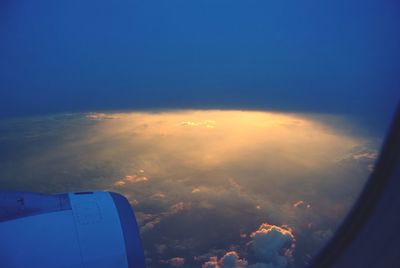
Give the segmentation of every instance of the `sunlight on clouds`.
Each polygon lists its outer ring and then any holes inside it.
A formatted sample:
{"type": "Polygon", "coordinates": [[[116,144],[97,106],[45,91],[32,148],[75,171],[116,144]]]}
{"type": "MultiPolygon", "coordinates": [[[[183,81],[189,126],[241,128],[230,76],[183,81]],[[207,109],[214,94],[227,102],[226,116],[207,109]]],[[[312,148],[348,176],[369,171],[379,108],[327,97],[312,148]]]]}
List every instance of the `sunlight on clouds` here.
{"type": "MultiPolygon", "coordinates": [[[[261,112],[229,111],[177,111],[153,113],[130,113],[113,115],[95,114],[89,114],[90,118],[118,118],[118,120],[106,120],[99,122],[94,136],[98,139],[117,139],[116,147],[100,153],[110,155],[114,151],[123,150],[122,145],[126,148],[140,143],[142,147],[146,146],[161,157],[169,154],[172,158],[181,161],[181,165],[192,165],[199,168],[210,168],[239,161],[259,164],[261,162],[277,169],[289,165],[294,166],[290,170],[297,172],[298,168],[318,168],[329,163],[334,156],[343,154],[350,147],[357,145],[359,141],[351,137],[337,133],[319,121],[298,115],[261,112]],[[181,126],[195,126],[191,128],[178,128],[181,126]],[[206,126],[200,130],[196,126],[206,126]]],[[[146,170],[152,170],[151,166],[146,170]]]]}
{"type": "Polygon", "coordinates": [[[185,259],[181,257],[176,257],[172,258],[168,260],[161,260],[161,263],[165,264],[169,264],[172,267],[183,267],[185,263],[185,259]]]}
{"type": "Polygon", "coordinates": [[[376,159],[378,155],[377,156],[377,152],[364,152],[366,153],[361,153],[353,155],[353,157],[355,160],[370,159],[376,159]]]}
{"type": "MultiPolygon", "coordinates": [[[[203,213],[200,225],[207,224],[207,220],[225,220],[221,228],[214,225],[209,231],[226,232],[226,224],[233,224],[232,231],[239,232],[238,239],[247,240],[247,244],[238,246],[242,252],[226,251],[221,255],[198,259],[197,266],[210,267],[276,267],[287,267],[292,262],[296,241],[293,232],[308,233],[313,240],[313,248],[308,250],[307,254],[314,252],[329,236],[330,229],[336,226],[349,208],[361,186],[363,181],[351,179],[367,173],[356,173],[371,170],[373,161],[377,156],[376,150],[367,147],[367,138],[344,131],[346,124],[340,125],[341,121],[332,116],[264,112],[256,111],[179,110],[173,111],[121,113],[113,114],[88,114],[87,119],[97,121],[90,133],[90,147],[95,146],[97,159],[110,159],[127,164],[124,168],[125,174],[114,182],[114,188],[125,194],[131,194],[137,211],[142,234],[146,237],[165,228],[165,224],[187,217],[193,213],[203,213]],[[258,224],[271,220],[279,225],[263,224],[254,232],[245,231],[258,218],[258,224]],[[107,142],[111,146],[96,146],[107,142]],[[243,250],[247,252],[242,259],[243,250]],[[288,223],[292,228],[283,225],[288,223]]],[[[160,260],[162,264],[180,265],[182,260],[172,256],[160,260]]]]}
{"type": "Polygon", "coordinates": [[[126,175],[125,177],[121,179],[114,182],[114,186],[123,186],[127,184],[128,183],[132,183],[145,182],[149,180],[146,176],[132,175],[126,175]]]}
{"type": "MultiPolygon", "coordinates": [[[[37,127],[41,146],[13,165],[19,167],[11,170],[4,166],[3,176],[15,183],[23,179],[25,185],[28,180],[33,191],[63,192],[81,190],[107,190],[121,193],[128,198],[135,211],[143,239],[149,267],[218,267],[277,268],[288,267],[292,262],[299,268],[328,240],[350,208],[373,168],[379,148],[371,137],[354,130],[351,124],[340,117],[328,115],[278,113],[254,111],[183,110],[118,113],[90,113],[73,115],[58,121],[43,119],[37,127]]],[[[28,125],[32,129],[32,122],[21,121],[21,126],[28,125]]]]}
{"type": "Polygon", "coordinates": [[[148,181],[148,178],[145,176],[131,175],[127,175],[125,178],[126,181],[131,182],[133,183],[138,182],[148,181]]]}
{"type": "Polygon", "coordinates": [[[298,208],[303,208],[301,209],[307,208],[307,209],[311,208],[311,205],[301,200],[293,204],[293,207],[298,208]]]}
{"type": "MultiPolygon", "coordinates": [[[[241,234],[241,237],[245,239],[249,237],[250,239],[242,253],[255,259],[255,263],[248,265],[248,260],[240,258],[239,253],[235,251],[228,251],[220,258],[217,256],[209,256],[209,259],[203,263],[202,268],[287,268],[293,261],[293,252],[295,248],[296,240],[292,229],[287,226],[279,226],[263,223],[256,231],[252,232],[249,236],[241,234]]],[[[326,233],[321,232],[321,236],[326,233]]]]}
{"type": "Polygon", "coordinates": [[[156,193],[150,196],[152,198],[159,199],[163,199],[167,196],[163,193],[160,192],[156,193]]]}
{"type": "Polygon", "coordinates": [[[190,192],[193,193],[197,193],[201,191],[200,188],[195,188],[190,192]]]}
{"type": "Polygon", "coordinates": [[[115,182],[114,181],[114,186],[122,186],[126,184],[127,183],[123,180],[119,180],[115,182]]]}
{"type": "Polygon", "coordinates": [[[201,122],[199,122],[185,121],[178,124],[178,125],[183,126],[203,126],[207,128],[214,128],[216,126],[216,122],[212,120],[205,120],[201,122]]]}
{"type": "Polygon", "coordinates": [[[186,204],[182,202],[179,202],[169,207],[167,211],[157,214],[140,213],[136,213],[137,220],[140,226],[140,231],[143,233],[147,232],[155,228],[162,220],[183,212],[185,210],[191,209],[190,208],[191,204],[186,204]]]}
{"type": "Polygon", "coordinates": [[[258,229],[249,236],[253,239],[249,244],[255,253],[261,261],[266,262],[275,262],[279,263],[282,257],[287,258],[291,258],[293,251],[295,247],[295,238],[292,229],[286,226],[281,227],[264,223],[258,229]]]}
{"type": "Polygon", "coordinates": [[[124,117],[124,115],[122,114],[114,114],[96,113],[88,113],[86,116],[86,118],[93,120],[98,120],[115,119],[119,119],[124,117]]]}
{"type": "Polygon", "coordinates": [[[234,251],[230,251],[225,254],[220,260],[215,256],[210,258],[210,260],[203,264],[202,268],[246,268],[247,266],[247,261],[243,259],[240,259],[238,253],[234,251]]]}

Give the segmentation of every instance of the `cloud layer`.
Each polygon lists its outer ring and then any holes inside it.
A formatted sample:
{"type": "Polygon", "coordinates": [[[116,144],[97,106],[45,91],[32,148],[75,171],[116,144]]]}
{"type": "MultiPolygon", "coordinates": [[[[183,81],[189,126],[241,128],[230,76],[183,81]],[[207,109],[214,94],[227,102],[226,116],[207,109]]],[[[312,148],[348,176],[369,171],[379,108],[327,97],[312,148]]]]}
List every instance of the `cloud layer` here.
{"type": "Polygon", "coordinates": [[[198,110],[119,113],[94,113],[56,116],[47,118],[14,120],[9,126],[1,126],[0,141],[6,150],[0,150],[0,179],[5,188],[44,192],[60,192],[94,190],[110,190],[126,195],[134,209],[141,231],[149,267],[165,268],[173,266],[198,267],[205,265],[212,267],[258,267],[279,268],[287,266],[302,267],[330,237],[352,204],[374,164],[377,148],[370,137],[356,134],[345,124],[331,116],[290,114],[249,111],[199,111],[198,110]]]}
{"type": "Polygon", "coordinates": [[[247,265],[247,261],[243,259],[240,259],[240,258],[237,252],[233,251],[229,251],[222,257],[218,261],[218,258],[214,256],[215,257],[211,257],[209,261],[205,262],[202,266],[202,268],[244,268],[248,267],[247,265]]]}

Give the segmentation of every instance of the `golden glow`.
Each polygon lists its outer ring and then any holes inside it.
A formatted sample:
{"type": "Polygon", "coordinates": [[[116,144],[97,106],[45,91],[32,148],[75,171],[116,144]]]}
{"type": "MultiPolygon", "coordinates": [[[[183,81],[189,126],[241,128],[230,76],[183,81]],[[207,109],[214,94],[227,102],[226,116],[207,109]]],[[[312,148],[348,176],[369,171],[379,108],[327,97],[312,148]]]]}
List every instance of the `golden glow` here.
{"type": "Polygon", "coordinates": [[[116,113],[87,113],[87,119],[95,122],[83,131],[85,135],[80,142],[64,150],[74,152],[79,150],[83,167],[105,163],[117,167],[118,177],[109,176],[105,178],[106,188],[129,196],[132,202],[144,206],[162,206],[167,207],[182,202],[206,209],[254,209],[262,214],[267,213],[281,220],[283,224],[298,221],[300,213],[315,209],[316,198],[320,207],[319,212],[327,217],[341,218],[349,208],[367,178],[368,168],[353,161],[367,161],[376,156],[376,152],[355,149],[364,147],[370,140],[345,130],[350,125],[339,117],[308,114],[277,113],[256,111],[184,110],[176,111],[116,113]],[[335,200],[319,198],[330,194],[335,200]],[[334,198],[340,198],[340,203],[334,198]]]}
{"type": "Polygon", "coordinates": [[[286,173],[297,172],[301,169],[320,169],[343,157],[351,148],[361,143],[360,139],[337,132],[332,128],[310,117],[301,115],[248,111],[193,111],[176,111],[153,113],[146,113],[142,112],[111,114],[94,113],[88,114],[87,118],[99,121],[92,135],[91,142],[112,141],[114,146],[109,146],[97,152],[98,157],[110,158],[109,157],[125,155],[130,148],[136,148],[131,153],[142,161],[141,168],[152,174],[165,174],[165,168],[169,167],[169,172],[175,169],[177,174],[184,167],[190,167],[195,170],[208,170],[237,163],[247,167],[258,166],[270,167],[275,170],[284,169],[286,173]]]}

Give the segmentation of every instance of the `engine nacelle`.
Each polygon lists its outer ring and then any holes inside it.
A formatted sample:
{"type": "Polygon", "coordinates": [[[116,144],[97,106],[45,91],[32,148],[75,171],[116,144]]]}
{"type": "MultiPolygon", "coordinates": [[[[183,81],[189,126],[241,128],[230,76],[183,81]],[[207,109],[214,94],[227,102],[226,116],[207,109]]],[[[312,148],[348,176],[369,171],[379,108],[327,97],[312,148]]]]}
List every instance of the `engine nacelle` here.
{"type": "Polygon", "coordinates": [[[0,192],[0,266],[10,268],[26,268],[30,267],[51,268],[145,268],[145,261],[138,228],[132,208],[126,198],[121,195],[110,192],[81,192],[50,195],[44,194],[17,192],[0,192]]]}

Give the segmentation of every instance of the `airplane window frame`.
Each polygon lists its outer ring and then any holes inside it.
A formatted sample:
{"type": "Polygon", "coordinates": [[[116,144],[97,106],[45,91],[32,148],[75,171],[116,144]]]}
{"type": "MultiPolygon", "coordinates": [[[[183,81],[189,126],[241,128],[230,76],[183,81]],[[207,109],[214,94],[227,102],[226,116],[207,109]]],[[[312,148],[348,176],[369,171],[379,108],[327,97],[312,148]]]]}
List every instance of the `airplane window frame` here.
{"type": "MultiPolygon", "coordinates": [[[[388,263],[388,260],[383,260],[383,258],[393,256],[380,256],[378,252],[370,251],[366,252],[365,248],[369,248],[386,247],[385,242],[389,242],[383,238],[379,241],[369,241],[367,247],[362,248],[360,247],[356,255],[349,252],[350,246],[357,244],[360,240],[356,241],[360,236],[366,236],[360,232],[366,228],[368,228],[367,224],[378,217],[377,213],[380,208],[378,206],[382,201],[385,196],[387,191],[392,187],[399,189],[400,183],[400,105],[399,103],[392,121],[390,129],[387,135],[375,168],[354,206],[346,218],[342,223],[335,235],[312,261],[309,268],[344,267],[362,267],[353,265],[360,264],[360,256],[364,258],[363,262],[367,262],[365,259],[388,263]]],[[[390,268],[400,264],[400,255],[389,261],[390,268]]],[[[385,214],[385,218],[378,218],[384,229],[388,222],[392,219],[385,214]]],[[[390,232],[394,230],[386,230],[383,232],[390,232]]],[[[364,242],[369,238],[363,237],[364,242]]],[[[400,201],[400,197],[396,198],[400,201]]],[[[372,267],[376,267],[371,263],[372,267]]]]}

